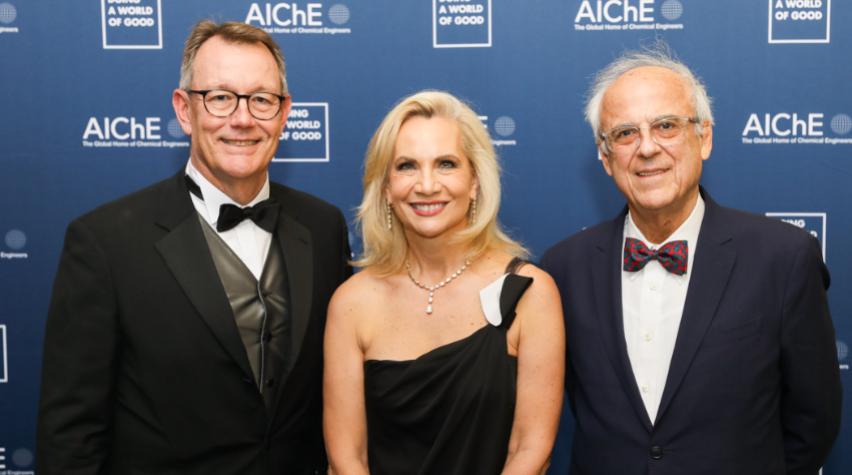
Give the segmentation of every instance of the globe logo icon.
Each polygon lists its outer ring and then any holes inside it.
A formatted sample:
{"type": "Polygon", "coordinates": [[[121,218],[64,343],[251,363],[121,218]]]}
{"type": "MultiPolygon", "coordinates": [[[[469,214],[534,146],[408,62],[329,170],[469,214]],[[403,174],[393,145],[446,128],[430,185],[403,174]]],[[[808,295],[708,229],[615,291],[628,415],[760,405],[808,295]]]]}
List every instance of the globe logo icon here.
{"type": "Polygon", "coordinates": [[[845,114],[838,114],[833,117],[830,123],[830,127],[836,134],[841,135],[845,135],[852,130],[852,118],[845,114]]]}
{"type": "Polygon", "coordinates": [[[494,128],[497,133],[501,136],[506,137],[512,134],[515,130],[516,125],[513,119],[506,116],[502,116],[497,119],[494,124],[494,128]]]}
{"type": "Polygon", "coordinates": [[[169,121],[167,127],[168,133],[174,138],[181,138],[187,136],[183,131],[179,122],[176,118],[169,121]]]}
{"type": "Polygon", "coordinates": [[[18,468],[25,468],[32,464],[34,460],[33,453],[29,450],[25,448],[20,448],[14,452],[12,456],[12,460],[18,468]]]}
{"type": "Polygon", "coordinates": [[[328,11],[329,18],[332,22],[338,25],[342,25],[348,21],[350,17],[350,12],[348,8],[344,5],[340,4],[335,4],[329,8],[329,13],[328,11]]]}
{"type": "Polygon", "coordinates": [[[664,18],[668,20],[677,20],[682,15],[683,11],[683,7],[679,0],[666,0],[661,7],[661,12],[664,18]]]}
{"type": "Polygon", "coordinates": [[[8,24],[12,22],[16,19],[17,12],[14,6],[8,3],[2,2],[4,3],[0,3],[0,23],[8,24]]]}
{"type": "Polygon", "coordinates": [[[843,342],[838,340],[836,343],[838,359],[840,361],[844,360],[847,357],[848,353],[848,349],[847,345],[843,342]]]}
{"type": "Polygon", "coordinates": [[[27,240],[25,234],[19,230],[15,229],[8,232],[5,236],[5,242],[8,247],[14,250],[18,250],[23,248],[26,244],[27,240]]]}

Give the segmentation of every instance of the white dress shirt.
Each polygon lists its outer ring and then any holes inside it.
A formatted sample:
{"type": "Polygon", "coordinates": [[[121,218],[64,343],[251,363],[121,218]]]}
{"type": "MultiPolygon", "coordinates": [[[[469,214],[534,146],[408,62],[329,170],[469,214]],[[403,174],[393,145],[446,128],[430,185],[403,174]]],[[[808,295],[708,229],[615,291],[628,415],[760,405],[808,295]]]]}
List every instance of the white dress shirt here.
{"type": "Polygon", "coordinates": [[[688,247],[688,261],[686,274],[680,276],[670,273],[656,260],[652,260],[641,270],[634,272],[622,271],[622,300],[624,331],[628,354],[638,388],[651,421],[655,421],[665,386],[685,303],[699,233],[706,205],[699,194],[695,208],[687,220],[663,243],[656,245],[650,243],[636,226],[629,212],[625,220],[624,237],[642,240],[650,249],[655,250],[672,241],[686,240],[688,247]]]}
{"type": "MultiPolygon", "coordinates": [[[[202,174],[195,169],[190,160],[186,167],[185,172],[201,189],[203,200],[191,193],[189,194],[198,213],[236,254],[259,281],[272,238],[272,234],[262,229],[248,218],[232,229],[222,232],[216,231],[220,208],[221,204],[232,204],[242,208],[246,207],[238,204],[208,181],[202,174]]],[[[269,181],[267,173],[266,181],[258,194],[247,206],[252,206],[259,202],[269,198],[269,181]]]]}

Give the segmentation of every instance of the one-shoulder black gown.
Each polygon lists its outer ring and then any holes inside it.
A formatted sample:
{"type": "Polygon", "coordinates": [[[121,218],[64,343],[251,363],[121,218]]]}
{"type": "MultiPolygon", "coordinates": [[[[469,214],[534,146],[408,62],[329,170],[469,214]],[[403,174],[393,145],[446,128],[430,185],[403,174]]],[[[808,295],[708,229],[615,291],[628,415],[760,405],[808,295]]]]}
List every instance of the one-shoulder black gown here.
{"type": "Polygon", "coordinates": [[[505,465],[516,399],[517,358],[508,354],[507,331],[514,320],[516,304],[532,282],[532,278],[509,274],[504,281],[499,301],[502,321],[498,326],[488,324],[468,337],[438,348],[410,361],[369,360],[365,362],[364,375],[368,439],[368,460],[371,475],[499,475],[505,465]]]}

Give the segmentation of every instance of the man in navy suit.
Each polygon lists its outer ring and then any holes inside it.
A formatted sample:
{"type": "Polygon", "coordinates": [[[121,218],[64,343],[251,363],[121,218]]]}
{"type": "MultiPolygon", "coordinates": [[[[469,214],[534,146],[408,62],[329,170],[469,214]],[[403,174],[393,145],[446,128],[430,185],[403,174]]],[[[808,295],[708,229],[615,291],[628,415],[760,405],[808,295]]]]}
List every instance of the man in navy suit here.
{"type": "Polygon", "coordinates": [[[803,230],[774,219],[719,206],[699,184],[703,162],[709,158],[712,146],[713,117],[705,88],[687,67],[672,57],[665,43],[642,52],[628,52],[597,74],[585,115],[593,127],[604,168],[627,199],[627,207],[614,219],[591,227],[557,244],[543,255],[541,265],[553,276],[562,294],[567,336],[566,388],[576,422],[571,473],[600,475],[661,474],[816,475],[828,455],[839,430],[842,389],[826,292],[830,281],[817,240],[803,230]]]}

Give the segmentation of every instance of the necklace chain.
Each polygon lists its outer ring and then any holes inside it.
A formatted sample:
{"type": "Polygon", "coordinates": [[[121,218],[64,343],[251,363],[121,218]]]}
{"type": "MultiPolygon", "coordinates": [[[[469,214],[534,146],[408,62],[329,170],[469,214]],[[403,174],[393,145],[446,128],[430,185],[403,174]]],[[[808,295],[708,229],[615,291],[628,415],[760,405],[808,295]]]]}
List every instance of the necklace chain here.
{"type": "Polygon", "coordinates": [[[465,264],[458,270],[449,277],[433,286],[429,286],[418,281],[412,274],[410,263],[406,260],[406,267],[410,278],[414,284],[430,292],[426,309],[426,314],[431,314],[433,311],[432,305],[434,298],[434,292],[448,284],[459,276],[467,267],[471,265],[470,261],[466,260],[465,264]]]}

